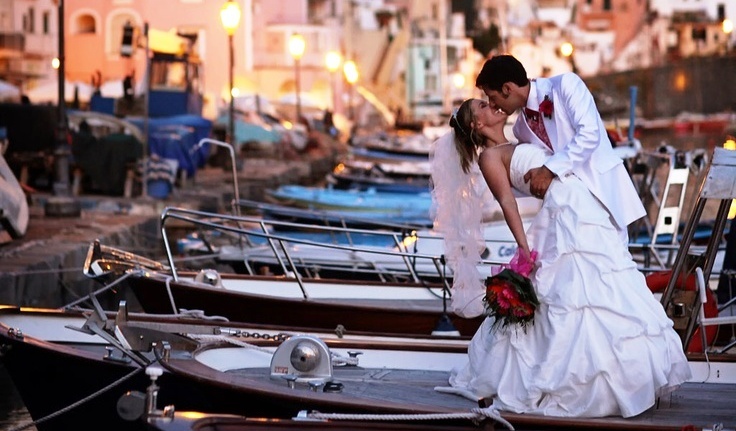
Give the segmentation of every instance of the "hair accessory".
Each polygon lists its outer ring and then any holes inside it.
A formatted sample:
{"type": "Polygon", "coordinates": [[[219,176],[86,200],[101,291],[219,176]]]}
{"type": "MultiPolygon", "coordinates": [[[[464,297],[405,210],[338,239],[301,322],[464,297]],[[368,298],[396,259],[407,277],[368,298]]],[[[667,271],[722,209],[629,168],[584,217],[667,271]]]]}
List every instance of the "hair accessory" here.
{"type": "Polygon", "coordinates": [[[452,125],[452,121],[454,120],[457,127],[467,139],[469,137],[468,133],[464,130],[463,126],[459,123],[459,121],[457,117],[458,108],[454,108],[452,114],[451,113],[450,123],[451,127],[452,125]]]}

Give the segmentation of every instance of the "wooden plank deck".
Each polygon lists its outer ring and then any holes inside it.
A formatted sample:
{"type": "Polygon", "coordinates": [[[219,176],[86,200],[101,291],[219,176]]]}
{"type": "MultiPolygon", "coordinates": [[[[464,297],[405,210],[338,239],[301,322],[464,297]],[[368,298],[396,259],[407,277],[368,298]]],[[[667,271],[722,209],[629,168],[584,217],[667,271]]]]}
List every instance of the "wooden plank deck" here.
{"type": "MultiPolygon", "coordinates": [[[[519,429],[579,429],[642,430],[673,430],[680,431],[689,426],[699,429],[712,429],[714,425],[722,424],[724,430],[736,430],[736,384],[686,383],[677,390],[659,400],[658,404],[640,415],[630,418],[613,417],[599,418],[559,418],[501,412],[503,417],[519,429]]],[[[398,405],[418,405],[417,413],[457,411],[468,412],[479,404],[460,396],[438,392],[433,388],[448,385],[448,373],[443,371],[423,371],[384,369],[369,369],[358,367],[335,367],[334,378],[345,386],[341,394],[348,398],[362,398],[366,407],[373,401],[380,403],[390,402],[398,405]]],[[[302,400],[309,398],[311,393],[307,388],[298,386],[294,389],[289,389],[285,381],[269,379],[267,368],[233,370],[226,374],[255,381],[272,387],[274,391],[282,393],[291,391],[302,400]]],[[[325,410],[319,411],[323,413],[331,413],[325,410]]],[[[295,405],[296,410],[302,408],[295,405]]]]}

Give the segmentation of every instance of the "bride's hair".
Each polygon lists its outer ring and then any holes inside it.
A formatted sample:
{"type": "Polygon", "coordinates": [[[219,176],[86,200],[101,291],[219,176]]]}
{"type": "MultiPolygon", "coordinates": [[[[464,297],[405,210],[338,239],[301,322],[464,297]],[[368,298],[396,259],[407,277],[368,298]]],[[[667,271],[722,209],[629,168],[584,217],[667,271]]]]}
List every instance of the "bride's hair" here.
{"type": "Polygon", "coordinates": [[[466,174],[470,172],[471,164],[476,161],[478,153],[478,148],[483,145],[484,139],[471,124],[475,119],[472,107],[472,102],[477,99],[467,99],[461,104],[456,113],[452,114],[449,124],[453,129],[455,133],[455,146],[460,158],[461,167],[466,174]]]}

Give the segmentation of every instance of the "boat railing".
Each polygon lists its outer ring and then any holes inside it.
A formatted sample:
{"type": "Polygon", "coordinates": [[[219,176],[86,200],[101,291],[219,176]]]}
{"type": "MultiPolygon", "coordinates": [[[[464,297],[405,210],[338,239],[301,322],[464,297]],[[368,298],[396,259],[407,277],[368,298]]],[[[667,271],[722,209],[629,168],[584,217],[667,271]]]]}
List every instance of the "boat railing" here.
{"type": "MultiPolygon", "coordinates": [[[[306,297],[298,259],[293,256],[289,246],[314,247],[316,255],[327,249],[347,251],[353,254],[362,254],[368,256],[391,256],[399,262],[403,263],[402,270],[416,283],[423,283],[427,274],[417,270],[417,262],[427,262],[421,268],[431,268],[434,275],[449,294],[450,283],[448,279],[445,257],[442,255],[418,253],[410,249],[416,241],[421,241],[415,231],[408,235],[398,232],[382,231],[303,224],[283,221],[264,220],[252,217],[212,213],[182,208],[168,207],[163,210],[161,217],[161,231],[171,274],[176,282],[179,278],[167,228],[168,223],[174,220],[178,221],[177,228],[183,223],[190,223],[200,229],[209,229],[259,239],[264,242],[270,250],[273,258],[284,274],[293,274],[294,281],[298,283],[306,297]],[[286,233],[274,233],[274,227],[310,229],[314,231],[380,236],[391,239],[393,247],[383,246],[359,246],[347,244],[329,243],[290,236],[286,233]],[[258,228],[244,229],[244,225],[257,226],[258,228]]],[[[478,264],[491,265],[499,265],[506,261],[482,260],[478,264]]]]}
{"type": "Polygon", "coordinates": [[[640,253],[643,259],[643,267],[645,271],[671,269],[675,253],[679,247],[681,224],[685,209],[687,185],[694,175],[697,179],[704,170],[704,165],[708,158],[700,151],[680,151],[664,146],[656,151],[648,151],[640,150],[632,167],[631,177],[636,186],[643,205],[654,217],[647,216],[632,224],[630,231],[630,251],[640,253]],[[664,184],[660,179],[663,170],[666,170],[664,184]]]}
{"type": "Polygon", "coordinates": [[[698,267],[702,271],[702,280],[709,279],[722,241],[731,205],[736,196],[736,151],[716,147],[701,185],[694,207],[683,232],[679,250],[676,254],[668,283],[662,295],[661,303],[675,322],[675,328],[681,336],[684,346],[688,345],[696,329],[698,309],[702,306],[699,295],[686,293],[680,285],[680,281],[694,275],[698,267]],[[718,208],[712,232],[703,251],[693,255],[691,246],[706,204],[709,200],[717,202],[718,208]]]}

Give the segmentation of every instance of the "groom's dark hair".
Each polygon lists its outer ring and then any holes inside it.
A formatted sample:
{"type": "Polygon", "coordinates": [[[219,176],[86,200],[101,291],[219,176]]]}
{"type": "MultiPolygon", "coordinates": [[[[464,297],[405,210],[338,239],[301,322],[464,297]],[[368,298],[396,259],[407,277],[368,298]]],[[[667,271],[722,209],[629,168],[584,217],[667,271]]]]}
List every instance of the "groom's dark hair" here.
{"type": "Polygon", "coordinates": [[[476,87],[481,88],[487,88],[491,90],[501,91],[503,85],[507,82],[512,82],[519,86],[524,86],[528,84],[529,80],[522,64],[514,57],[510,55],[497,55],[486,61],[476,79],[476,87]]]}

